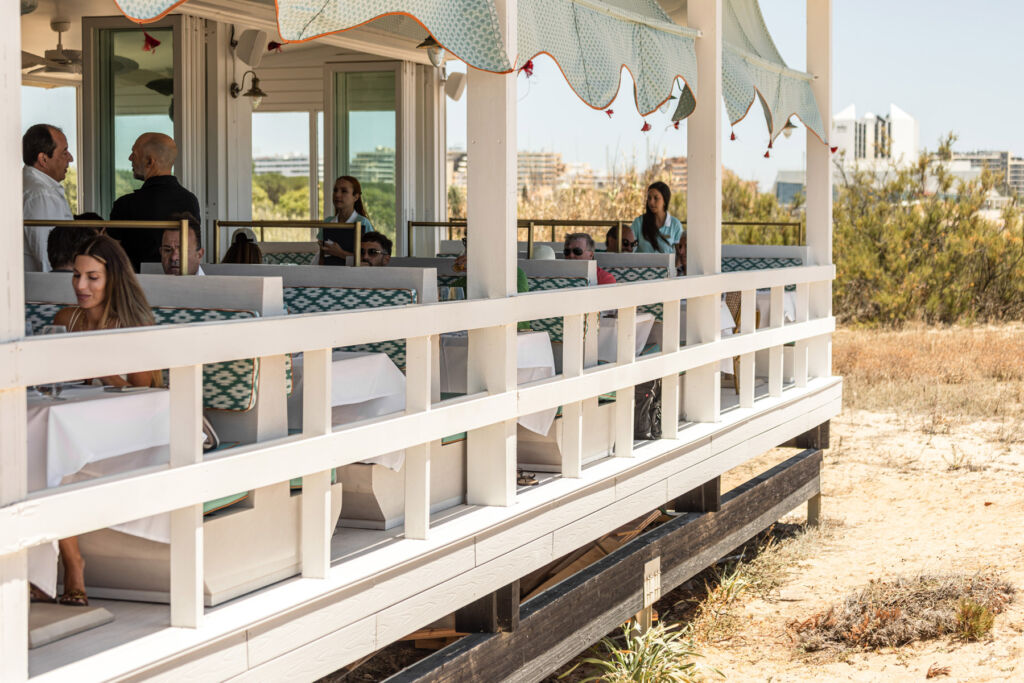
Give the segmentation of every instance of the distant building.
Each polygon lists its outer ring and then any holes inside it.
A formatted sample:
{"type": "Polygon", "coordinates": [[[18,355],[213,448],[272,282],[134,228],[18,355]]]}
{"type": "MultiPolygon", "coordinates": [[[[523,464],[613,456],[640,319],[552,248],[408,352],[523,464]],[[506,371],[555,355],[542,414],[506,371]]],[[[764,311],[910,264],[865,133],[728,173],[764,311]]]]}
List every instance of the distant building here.
{"type": "Polygon", "coordinates": [[[1024,196],[1024,158],[1014,157],[1007,151],[972,151],[968,152],[953,152],[953,158],[954,162],[965,162],[973,169],[981,170],[986,169],[1003,177],[1010,194],[1024,196]]]}
{"type": "Polygon", "coordinates": [[[773,188],[773,193],[780,205],[792,205],[797,194],[805,195],[806,175],[805,171],[787,171],[783,170],[778,172],[773,188]]]}
{"type": "Polygon", "coordinates": [[[654,166],[654,170],[657,175],[667,175],[670,188],[673,193],[680,192],[686,193],[688,185],[688,164],[687,157],[667,157],[662,159],[654,166]]]}
{"type": "Polygon", "coordinates": [[[531,190],[552,189],[561,184],[562,178],[566,171],[566,166],[560,153],[554,152],[541,152],[519,151],[517,158],[517,186],[520,191],[525,187],[529,187],[531,190]]]}
{"type": "Polygon", "coordinates": [[[855,105],[850,105],[834,116],[832,126],[832,143],[837,146],[846,166],[870,168],[886,166],[893,162],[898,166],[907,166],[916,163],[919,155],[919,125],[915,119],[895,105],[890,103],[889,113],[881,117],[869,112],[857,119],[855,105]]]}
{"type": "Polygon", "coordinates": [[[376,183],[395,184],[395,150],[384,146],[378,146],[371,152],[358,152],[349,164],[349,174],[359,179],[361,183],[376,183]]]}
{"type": "Polygon", "coordinates": [[[467,154],[464,150],[454,149],[447,150],[446,167],[447,182],[448,186],[456,186],[465,188],[467,183],[467,154]]]}
{"type": "MultiPolygon", "coordinates": [[[[309,177],[309,158],[305,156],[269,156],[254,158],[254,174],[278,173],[287,177],[309,177]]],[[[319,177],[323,177],[323,160],[319,160],[319,177]]]]}

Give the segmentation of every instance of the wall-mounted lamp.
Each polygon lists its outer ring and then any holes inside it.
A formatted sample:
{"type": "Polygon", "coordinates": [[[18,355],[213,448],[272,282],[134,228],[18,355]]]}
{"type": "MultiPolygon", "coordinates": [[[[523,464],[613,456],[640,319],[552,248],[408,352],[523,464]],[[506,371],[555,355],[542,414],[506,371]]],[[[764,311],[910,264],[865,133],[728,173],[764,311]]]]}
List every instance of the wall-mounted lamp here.
{"type": "Polygon", "coordinates": [[[790,138],[794,130],[798,127],[793,123],[791,119],[787,119],[787,120],[782,130],[783,135],[787,138],[790,138]]]}
{"type": "Polygon", "coordinates": [[[243,74],[241,86],[234,81],[230,87],[230,93],[233,98],[237,98],[240,96],[252,98],[252,103],[253,109],[257,109],[261,105],[262,99],[268,95],[260,87],[260,80],[252,69],[243,74]],[[242,90],[244,86],[245,79],[248,74],[252,74],[251,84],[249,89],[243,93],[242,90]]]}
{"type": "Polygon", "coordinates": [[[427,49],[428,58],[434,67],[440,68],[444,62],[445,50],[430,34],[421,43],[417,45],[417,49],[427,49]]]}

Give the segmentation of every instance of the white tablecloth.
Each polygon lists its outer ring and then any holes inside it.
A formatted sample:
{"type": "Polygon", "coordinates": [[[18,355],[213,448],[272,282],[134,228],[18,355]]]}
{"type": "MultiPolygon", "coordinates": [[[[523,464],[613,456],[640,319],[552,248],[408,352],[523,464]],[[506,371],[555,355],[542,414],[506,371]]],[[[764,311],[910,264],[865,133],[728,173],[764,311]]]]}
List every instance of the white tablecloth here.
{"type": "MultiPolygon", "coordinates": [[[[759,329],[768,327],[770,322],[770,305],[771,301],[770,290],[763,289],[757,291],[756,298],[756,306],[757,310],[760,314],[759,329]]],[[[784,322],[794,322],[796,310],[796,293],[791,291],[784,291],[783,298],[784,318],[784,322]]]]}
{"type": "MultiPolygon", "coordinates": [[[[28,490],[32,491],[167,462],[169,453],[169,391],[156,389],[139,392],[109,393],[98,387],[65,388],[63,395],[68,400],[51,400],[30,394],[27,403],[28,490]]],[[[55,591],[57,570],[57,546],[53,543],[34,547],[29,552],[29,579],[51,596],[55,591]]],[[[158,515],[112,527],[121,531],[153,540],[166,542],[170,539],[167,515],[158,515]]]]}
{"type": "MultiPolygon", "coordinates": [[[[723,297],[720,307],[720,329],[722,336],[730,336],[737,323],[734,319],[723,297]]],[[[687,300],[683,299],[680,304],[680,343],[685,345],[686,341],[687,307],[687,300]]]]}
{"type": "MultiPolygon", "coordinates": [[[[533,332],[520,332],[517,336],[517,383],[522,384],[555,376],[555,366],[551,343],[547,332],[535,331],[533,332]]],[[[467,389],[468,335],[465,331],[440,335],[440,392],[445,393],[465,394],[467,389]]],[[[547,434],[557,413],[557,408],[519,417],[518,423],[531,431],[541,434],[547,434]]]]}
{"type": "MultiPolygon", "coordinates": [[[[601,316],[599,320],[598,353],[598,360],[604,362],[617,362],[617,328],[618,318],[601,316]]],[[[638,312],[636,318],[636,337],[635,354],[639,356],[646,344],[651,332],[655,319],[653,314],[638,312]]]]}
{"type": "MultiPolygon", "coordinates": [[[[385,353],[375,353],[334,351],[332,355],[332,425],[339,425],[405,410],[405,376],[385,353]]],[[[303,357],[297,354],[293,359],[293,391],[288,400],[289,429],[302,429],[302,393],[303,357]]],[[[404,450],[361,461],[367,463],[380,464],[396,471],[400,470],[404,461],[404,450]]]]}

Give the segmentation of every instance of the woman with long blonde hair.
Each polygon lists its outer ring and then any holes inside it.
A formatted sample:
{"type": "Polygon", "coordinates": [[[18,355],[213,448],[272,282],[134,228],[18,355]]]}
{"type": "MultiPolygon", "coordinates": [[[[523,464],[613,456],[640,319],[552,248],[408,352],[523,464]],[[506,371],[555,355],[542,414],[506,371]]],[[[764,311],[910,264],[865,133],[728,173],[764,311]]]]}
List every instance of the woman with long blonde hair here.
{"type": "MultiPolygon", "coordinates": [[[[115,240],[105,235],[96,235],[79,247],[74,260],[72,281],[78,305],[59,310],[53,324],[65,326],[68,332],[78,332],[155,325],[154,317],[125,252],[115,240]]],[[[60,604],[76,606],[88,606],[84,577],[84,560],[79,549],[76,536],[58,541],[64,571],[64,592],[59,599],[60,604]]],[[[146,387],[163,385],[161,370],[153,370],[99,378],[104,385],[146,387]]]]}

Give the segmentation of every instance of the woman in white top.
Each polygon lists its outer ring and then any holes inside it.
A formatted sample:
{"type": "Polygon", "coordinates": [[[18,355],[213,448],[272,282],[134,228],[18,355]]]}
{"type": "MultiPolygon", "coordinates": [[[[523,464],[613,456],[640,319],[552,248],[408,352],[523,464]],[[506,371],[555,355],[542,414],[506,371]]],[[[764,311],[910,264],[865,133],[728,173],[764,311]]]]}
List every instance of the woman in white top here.
{"type": "MultiPolygon", "coordinates": [[[[374,230],[366,215],[365,209],[361,200],[361,187],[359,182],[354,176],[341,176],[335,182],[333,192],[333,202],[336,214],[331,220],[341,223],[355,223],[360,225],[361,235],[374,230]]],[[[320,264],[325,265],[345,265],[345,258],[354,254],[355,240],[352,229],[330,228],[321,231],[318,237],[321,249],[320,264]]]]}
{"type": "Polygon", "coordinates": [[[682,222],[667,213],[671,195],[669,187],[663,182],[657,180],[648,187],[645,213],[633,220],[632,229],[638,241],[637,253],[674,253],[683,235],[682,222]]]}

